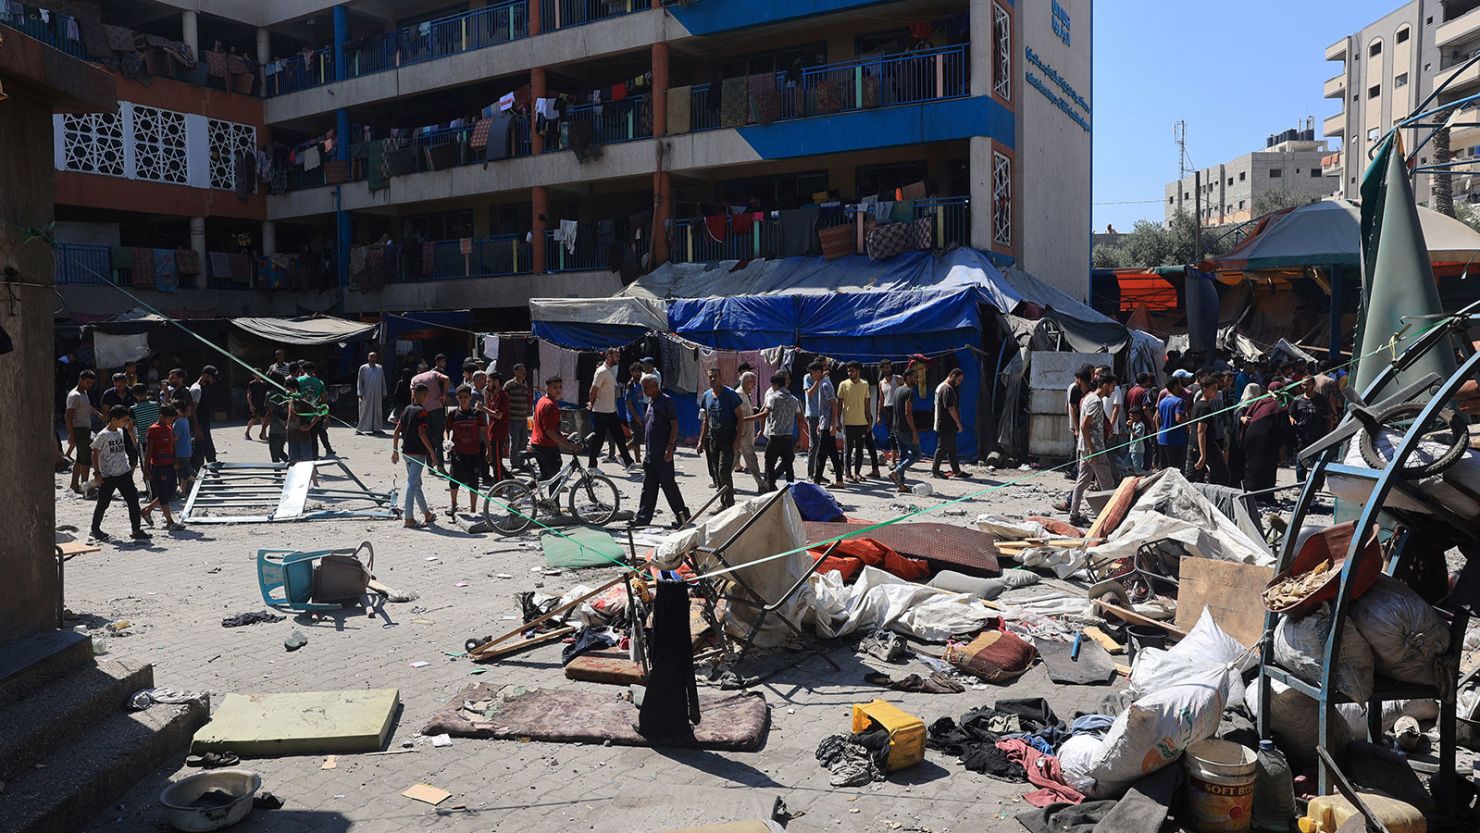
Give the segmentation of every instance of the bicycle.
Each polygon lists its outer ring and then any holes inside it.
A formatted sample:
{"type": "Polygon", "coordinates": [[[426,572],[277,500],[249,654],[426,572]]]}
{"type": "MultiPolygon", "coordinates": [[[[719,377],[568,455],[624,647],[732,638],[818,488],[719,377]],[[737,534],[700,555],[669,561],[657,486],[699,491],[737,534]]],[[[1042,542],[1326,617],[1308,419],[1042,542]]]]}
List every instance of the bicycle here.
{"type": "MultiPolygon", "coordinates": [[[[614,518],[620,509],[620,493],[612,480],[581,465],[579,458],[580,452],[576,452],[565,466],[551,478],[541,481],[535,477],[506,479],[498,482],[489,491],[489,500],[485,501],[484,518],[492,529],[501,535],[510,536],[521,534],[533,524],[540,509],[558,515],[561,493],[566,493],[568,513],[584,524],[603,527],[614,518]]],[[[586,437],[587,445],[594,440],[595,434],[586,437]]]]}

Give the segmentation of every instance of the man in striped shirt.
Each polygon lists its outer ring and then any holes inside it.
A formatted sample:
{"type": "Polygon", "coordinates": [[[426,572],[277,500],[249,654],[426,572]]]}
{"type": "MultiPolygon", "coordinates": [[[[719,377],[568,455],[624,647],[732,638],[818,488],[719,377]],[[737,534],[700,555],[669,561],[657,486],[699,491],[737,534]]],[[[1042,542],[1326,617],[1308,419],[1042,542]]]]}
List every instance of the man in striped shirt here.
{"type": "Polygon", "coordinates": [[[529,438],[529,429],[528,420],[531,414],[531,395],[529,386],[526,380],[527,372],[524,364],[515,364],[512,369],[514,378],[504,383],[503,389],[508,395],[508,450],[510,469],[516,471],[523,468],[524,456],[529,438]]]}
{"type": "MultiPolygon", "coordinates": [[[[160,404],[148,398],[146,385],[141,382],[133,384],[132,393],[134,401],[131,407],[131,413],[138,449],[142,450],[147,448],[147,435],[149,428],[158,421],[160,414],[160,404]]],[[[142,453],[139,456],[141,473],[145,487],[145,495],[152,498],[149,467],[147,455],[142,453]]]]}

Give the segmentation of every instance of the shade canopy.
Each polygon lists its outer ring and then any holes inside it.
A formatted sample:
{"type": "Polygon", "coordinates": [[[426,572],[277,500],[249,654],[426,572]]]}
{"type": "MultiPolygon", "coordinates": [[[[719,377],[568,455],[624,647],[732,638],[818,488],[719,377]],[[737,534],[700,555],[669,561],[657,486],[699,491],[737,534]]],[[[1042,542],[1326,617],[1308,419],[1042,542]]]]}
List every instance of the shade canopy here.
{"type": "MultiPolygon", "coordinates": [[[[1216,271],[1248,272],[1315,267],[1358,266],[1362,259],[1360,206],[1348,200],[1328,199],[1273,214],[1259,221],[1254,233],[1227,254],[1208,261],[1216,271]]],[[[1418,218],[1431,263],[1462,263],[1480,259],[1480,234],[1460,221],[1430,209],[1417,207],[1418,218]]]]}
{"type": "Polygon", "coordinates": [[[329,317],[273,318],[255,317],[240,317],[231,319],[231,323],[238,328],[258,337],[277,343],[299,345],[317,345],[358,339],[374,331],[378,325],[329,317]]]}

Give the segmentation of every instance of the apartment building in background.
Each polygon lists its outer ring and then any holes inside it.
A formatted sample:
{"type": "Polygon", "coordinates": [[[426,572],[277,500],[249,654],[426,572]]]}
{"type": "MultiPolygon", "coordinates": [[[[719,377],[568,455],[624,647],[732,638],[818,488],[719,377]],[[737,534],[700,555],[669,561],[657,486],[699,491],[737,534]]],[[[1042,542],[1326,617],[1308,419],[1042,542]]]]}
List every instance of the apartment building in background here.
{"type": "MultiPolygon", "coordinates": [[[[1326,47],[1325,59],[1339,65],[1339,71],[1324,83],[1323,95],[1340,103],[1340,111],[1323,119],[1321,135],[1338,141],[1342,147],[1327,157],[1323,168],[1334,181],[1332,191],[1356,200],[1363,171],[1377,142],[1397,123],[1404,119],[1435,90],[1435,84],[1449,64],[1444,57],[1453,51],[1442,44],[1453,37],[1453,29],[1446,21],[1465,15],[1478,2],[1450,3],[1434,0],[1412,0],[1374,22],[1326,47]]],[[[1415,180],[1415,194],[1420,205],[1429,205],[1432,199],[1432,176],[1420,173],[1415,180]]],[[[1432,146],[1419,150],[1418,163],[1424,166],[1432,161],[1432,146]]],[[[1415,130],[1404,130],[1405,148],[1414,149],[1415,130]]]]}
{"type": "Polygon", "coordinates": [[[189,315],[286,314],[335,310],[351,315],[397,310],[473,309],[487,314],[485,326],[519,327],[531,297],[604,297],[658,264],[787,256],[783,223],[798,210],[816,211],[818,228],[873,220],[888,201],[892,218],[933,218],[933,247],[973,246],[1084,299],[1090,274],[1091,0],[945,0],[930,3],[823,0],[814,3],[635,0],[511,0],[463,3],[186,0],[68,1],[0,20],[109,67],[120,77],[120,114],[56,117],[58,283],[78,321],[116,314],[132,305],[112,282],[163,308],[189,315]]]}
{"type": "Polygon", "coordinates": [[[1167,223],[1180,211],[1194,216],[1200,205],[1202,225],[1219,226],[1245,222],[1259,215],[1255,205],[1269,194],[1286,195],[1295,201],[1314,201],[1327,195],[1332,189],[1329,181],[1323,174],[1322,161],[1328,154],[1326,141],[1315,139],[1313,123],[1268,136],[1265,149],[1242,155],[1226,163],[1206,168],[1179,181],[1168,183],[1164,189],[1164,210],[1167,223]],[[1196,191],[1201,186],[1200,202],[1196,191]]]}

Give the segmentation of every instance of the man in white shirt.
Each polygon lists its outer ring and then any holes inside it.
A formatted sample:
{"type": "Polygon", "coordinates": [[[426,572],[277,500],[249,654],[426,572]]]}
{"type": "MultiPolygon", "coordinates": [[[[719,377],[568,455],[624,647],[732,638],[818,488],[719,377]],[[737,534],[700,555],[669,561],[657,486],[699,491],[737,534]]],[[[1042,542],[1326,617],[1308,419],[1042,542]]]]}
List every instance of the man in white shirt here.
{"type": "Polygon", "coordinates": [[[1118,386],[1118,381],[1113,374],[1106,372],[1097,377],[1094,389],[1084,394],[1079,407],[1081,418],[1077,434],[1080,465],[1069,504],[1069,522],[1077,526],[1087,526],[1089,521],[1078,512],[1084,494],[1092,485],[1100,489],[1114,488],[1116,481],[1106,453],[1108,420],[1107,404],[1110,400],[1112,391],[1118,386]]]}
{"type": "Polygon", "coordinates": [[[626,445],[626,438],[622,435],[621,421],[617,412],[617,392],[619,387],[618,368],[621,351],[617,348],[607,348],[603,363],[596,369],[586,407],[592,413],[594,436],[589,446],[588,468],[596,469],[598,451],[610,439],[614,442],[621,455],[625,468],[630,471],[635,465],[626,445]]]}

